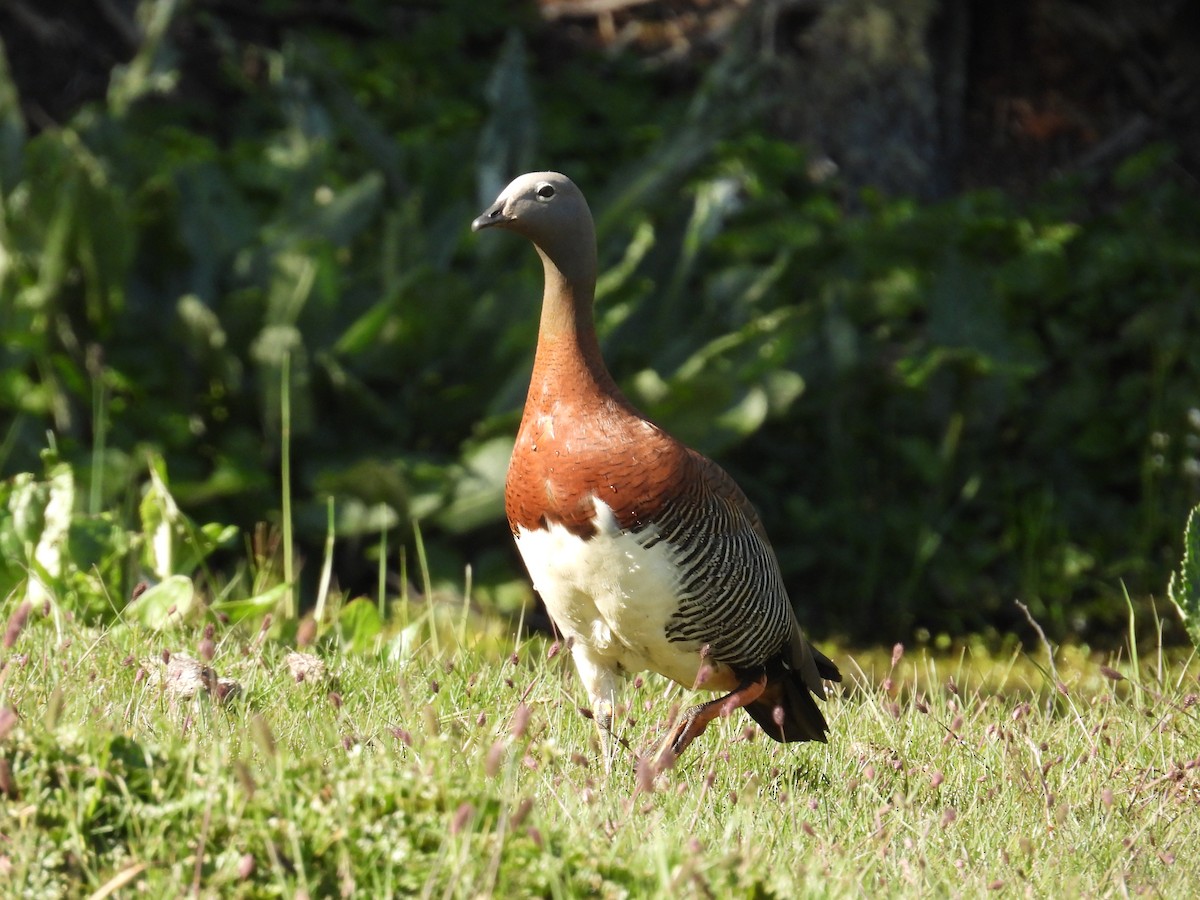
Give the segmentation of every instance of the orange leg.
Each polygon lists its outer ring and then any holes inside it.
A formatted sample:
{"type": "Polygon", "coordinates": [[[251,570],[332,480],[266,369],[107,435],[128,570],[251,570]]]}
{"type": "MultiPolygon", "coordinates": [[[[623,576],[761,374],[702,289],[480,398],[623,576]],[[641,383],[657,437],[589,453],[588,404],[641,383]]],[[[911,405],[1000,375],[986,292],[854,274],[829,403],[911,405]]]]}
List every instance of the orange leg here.
{"type": "Polygon", "coordinates": [[[698,737],[704,732],[710,722],[719,716],[728,716],[737,709],[752,703],[762,695],[766,686],[766,674],[757,680],[743,682],[737,689],[722,697],[694,706],[687,710],[673,733],[668,752],[673,756],[672,763],[698,737]]]}

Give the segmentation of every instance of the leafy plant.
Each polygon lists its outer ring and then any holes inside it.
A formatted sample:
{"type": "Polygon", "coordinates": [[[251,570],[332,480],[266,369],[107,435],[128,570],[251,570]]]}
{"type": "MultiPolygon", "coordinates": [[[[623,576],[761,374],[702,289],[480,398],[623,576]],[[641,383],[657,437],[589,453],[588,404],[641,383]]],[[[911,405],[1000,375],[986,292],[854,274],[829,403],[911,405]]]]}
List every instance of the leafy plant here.
{"type": "Polygon", "coordinates": [[[116,512],[88,513],[81,509],[74,469],[47,450],[43,479],[24,472],[0,484],[0,596],[20,598],[34,606],[68,611],[84,620],[110,623],[123,616],[156,628],[180,621],[190,611],[195,596],[192,577],[218,548],[228,545],[237,533],[236,528],[212,524],[197,526],[181,512],[167,488],[162,459],[149,460],[149,482],[139,505],[139,526],[128,528],[116,512]],[[134,603],[128,603],[136,583],[145,581],[134,603]]]}
{"type": "Polygon", "coordinates": [[[1194,645],[1200,650],[1200,506],[1196,506],[1189,515],[1183,535],[1184,547],[1179,569],[1172,573],[1168,585],[1168,596],[1176,608],[1194,645]]]}

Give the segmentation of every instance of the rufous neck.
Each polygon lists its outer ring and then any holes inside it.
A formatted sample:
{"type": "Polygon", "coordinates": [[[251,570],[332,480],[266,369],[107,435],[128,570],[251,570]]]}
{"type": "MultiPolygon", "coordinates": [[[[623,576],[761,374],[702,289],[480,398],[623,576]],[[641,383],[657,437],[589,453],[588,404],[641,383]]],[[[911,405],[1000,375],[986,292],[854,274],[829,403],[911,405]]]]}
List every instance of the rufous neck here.
{"type": "MultiPolygon", "coordinates": [[[[619,392],[603,361],[594,322],[595,258],[576,260],[576,269],[569,273],[540,245],[538,251],[544,264],[545,282],[534,374],[534,378],[559,382],[563,379],[571,379],[576,389],[590,393],[619,396],[619,392]]],[[[530,390],[540,394],[563,389],[561,384],[532,384],[530,390]]]]}

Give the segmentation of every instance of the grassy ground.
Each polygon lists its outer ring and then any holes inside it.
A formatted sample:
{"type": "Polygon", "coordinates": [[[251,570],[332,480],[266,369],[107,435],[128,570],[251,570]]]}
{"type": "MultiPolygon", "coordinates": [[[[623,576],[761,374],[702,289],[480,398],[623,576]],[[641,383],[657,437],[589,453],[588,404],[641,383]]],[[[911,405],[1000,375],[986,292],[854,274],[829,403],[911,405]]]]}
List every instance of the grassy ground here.
{"type": "MultiPolygon", "coordinates": [[[[539,637],[518,643],[494,625],[462,638],[375,654],[341,654],[331,636],[313,650],[328,668],[295,680],[285,648],[254,635],[119,629],[96,634],[35,611],[19,633],[10,626],[0,673],[0,892],[7,896],[437,896],[622,896],[983,895],[1190,895],[1200,880],[1193,830],[1200,819],[1200,706],[1194,665],[1113,660],[1109,671],[1086,659],[1058,659],[1057,677],[1022,656],[999,663],[970,656],[935,662],[919,653],[863,664],[839,654],[848,683],[824,705],[833,730],[829,745],[777,745],[756,734],[743,714],[716,723],[671,772],[639,779],[632,753],[623,753],[610,776],[599,766],[593,724],[575,710],[581,695],[567,656],[539,637]],[[195,697],[183,697],[163,652],[211,658],[211,670],[237,686],[203,674],[195,697]]],[[[680,695],[649,676],[630,691],[625,732],[634,750],[651,751],[680,695]]]]}

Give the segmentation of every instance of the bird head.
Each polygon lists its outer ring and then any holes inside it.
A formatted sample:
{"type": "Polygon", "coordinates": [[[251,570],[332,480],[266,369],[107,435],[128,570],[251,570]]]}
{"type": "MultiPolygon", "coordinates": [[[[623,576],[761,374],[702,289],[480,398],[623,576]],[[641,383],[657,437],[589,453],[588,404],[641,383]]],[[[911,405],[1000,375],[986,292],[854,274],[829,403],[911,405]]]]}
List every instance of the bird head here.
{"type": "Polygon", "coordinates": [[[513,180],[490,206],[472,222],[472,231],[496,227],[516,232],[530,240],[547,262],[576,284],[595,280],[596,252],[593,218],[583,193],[568,177],[556,172],[535,172],[522,175],[513,180]]]}

